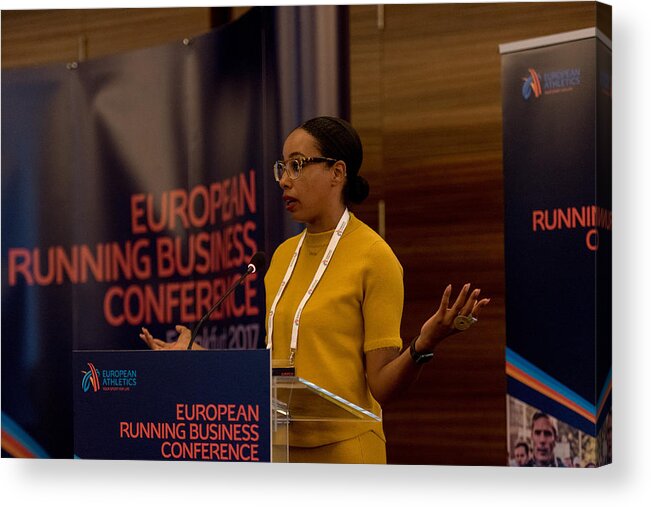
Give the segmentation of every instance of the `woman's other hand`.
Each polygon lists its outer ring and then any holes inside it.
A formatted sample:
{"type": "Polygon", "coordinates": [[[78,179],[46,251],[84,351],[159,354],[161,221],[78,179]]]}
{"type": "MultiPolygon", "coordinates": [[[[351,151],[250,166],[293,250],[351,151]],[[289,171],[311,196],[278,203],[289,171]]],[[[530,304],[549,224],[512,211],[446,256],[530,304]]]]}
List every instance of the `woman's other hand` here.
{"type": "Polygon", "coordinates": [[[146,328],[142,327],[142,331],[139,336],[147,345],[151,350],[187,350],[187,348],[191,338],[191,331],[183,325],[177,325],[176,329],[179,335],[176,341],[172,342],[166,342],[156,338],[154,338],[146,328]]]}

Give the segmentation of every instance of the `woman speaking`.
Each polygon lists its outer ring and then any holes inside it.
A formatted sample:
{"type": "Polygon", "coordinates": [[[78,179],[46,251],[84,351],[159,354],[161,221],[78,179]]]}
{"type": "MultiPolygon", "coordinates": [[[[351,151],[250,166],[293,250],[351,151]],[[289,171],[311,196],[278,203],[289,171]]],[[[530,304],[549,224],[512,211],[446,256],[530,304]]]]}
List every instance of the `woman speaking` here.
{"type": "MultiPolygon", "coordinates": [[[[347,121],[333,117],[317,117],[306,122],[291,132],[284,142],[283,159],[274,163],[274,177],[282,188],[285,207],[294,220],[307,226],[302,233],[285,241],[276,249],[265,277],[267,341],[275,361],[287,361],[295,367],[296,374],[378,415],[382,405],[399,395],[417,376],[422,365],[432,359],[435,348],[446,337],[470,327],[490,299],[478,299],[480,291],[466,284],[452,303],[450,285],[445,289],[436,312],[422,325],[420,333],[403,352],[400,328],[404,296],[402,268],[388,244],[376,233],[347,210],[350,203],[361,203],[369,193],[368,183],[359,175],[363,154],[359,135],[347,121]]],[[[386,463],[385,437],[380,423],[314,422],[292,427],[290,458],[294,462],[335,463],[386,463]]],[[[153,338],[144,327],[141,337],[151,349],[186,349],[190,339],[190,329],[177,325],[180,334],[177,342],[169,343],[153,338]]]]}

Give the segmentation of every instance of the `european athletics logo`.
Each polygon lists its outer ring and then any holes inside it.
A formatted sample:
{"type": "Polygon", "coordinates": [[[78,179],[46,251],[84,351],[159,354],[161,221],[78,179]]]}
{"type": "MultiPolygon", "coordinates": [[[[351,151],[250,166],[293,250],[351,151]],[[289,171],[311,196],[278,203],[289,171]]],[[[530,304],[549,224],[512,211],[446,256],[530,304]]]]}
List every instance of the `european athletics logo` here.
{"type": "Polygon", "coordinates": [[[569,68],[551,71],[546,71],[541,74],[532,68],[528,68],[528,76],[521,78],[523,82],[521,92],[524,99],[529,100],[532,94],[537,98],[541,96],[574,91],[576,87],[581,85],[581,68],[569,68]]]}
{"type": "Polygon", "coordinates": [[[522,88],[522,94],[524,99],[528,100],[533,92],[535,98],[539,98],[542,94],[541,77],[533,68],[528,68],[529,76],[522,78],[524,82],[522,88]]]}
{"type": "Polygon", "coordinates": [[[93,392],[104,391],[129,391],[137,385],[137,371],[132,369],[115,369],[105,370],[107,369],[98,370],[92,363],[88,363],[89,371],[82,371],[82,388],[84,392],[88,392],[92,389],[93,392]]]}
{"type": "Polygon", "coordinates": [[[92,363],[88,363],[89,371],[82,371],[83,376],[82,381],[82,388],[84,392],[88,392],[92,386],[93,392],[98,392],[100,388],[100,384],[99,377],[98,373],[95,367],[92,363]]]}

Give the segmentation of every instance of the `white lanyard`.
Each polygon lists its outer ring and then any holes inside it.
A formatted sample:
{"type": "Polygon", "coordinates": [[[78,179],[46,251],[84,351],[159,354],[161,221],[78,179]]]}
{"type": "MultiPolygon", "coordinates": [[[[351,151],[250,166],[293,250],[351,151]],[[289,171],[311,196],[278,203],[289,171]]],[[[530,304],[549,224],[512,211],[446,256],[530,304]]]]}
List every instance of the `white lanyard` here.
{"type": "MultiPolygon", "coordinates": [[[[293,322],[290,349],[290,364],[293,366],[297,347],[298,336],[301,314],[307,302],[313,293],[322,277],[350,219],[350,214],[347,208],[346,208],[331,238],[325,253],[321,261],[314,277],[307,291],[301,301],[297,309],[293,322]]],[[[270,309],[268,317],[267,346],[268,350],[272,348],[273,325],[274,316],[276,307],[293,273],[302,246],[306,235],[306,229],[302,234],[284,277],[270,309]]]]}

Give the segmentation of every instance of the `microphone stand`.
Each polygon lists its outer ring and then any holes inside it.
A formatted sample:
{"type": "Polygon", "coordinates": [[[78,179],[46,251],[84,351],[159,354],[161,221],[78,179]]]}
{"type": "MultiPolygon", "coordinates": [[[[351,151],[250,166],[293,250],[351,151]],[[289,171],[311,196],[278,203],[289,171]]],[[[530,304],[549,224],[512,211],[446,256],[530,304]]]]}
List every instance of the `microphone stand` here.
{"type": "Polygon", "coordinates": [[[191,350],[199,330],[205,321],[216,309],[220,307],[223,302],[236,288],[238,286],[243,283],[245,278],[256,271],[256,267],[252,264],[249,264],[245,273],[243,273],[240,277],[214,305],[208,312],[203,315],[203,316],[194,327],[191,333],[191,338],[187,348],[187,350],[191,350]]]}

